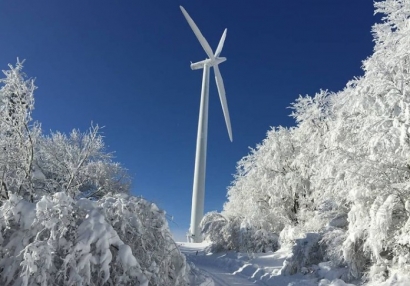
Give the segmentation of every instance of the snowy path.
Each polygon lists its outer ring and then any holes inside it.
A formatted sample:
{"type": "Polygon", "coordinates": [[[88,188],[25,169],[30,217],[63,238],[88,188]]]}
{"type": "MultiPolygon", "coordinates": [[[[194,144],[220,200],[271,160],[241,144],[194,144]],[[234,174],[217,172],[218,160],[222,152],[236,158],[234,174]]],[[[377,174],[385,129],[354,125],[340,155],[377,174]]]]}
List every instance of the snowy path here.
{"type": "Polygon", "coordinates": [[[238,274],[232,274],[230,269],[233,265],[226,264],[224,265],[219,265],[222,263],[217,263],[217,257],[214,255],[206,255],[203,250],[206,245],[204,244],[197,244],[179,243],[181,251],[186,255],[188,261],[194,263],[201,273],[206,277],[206,281],[199,284],[202,286],[220,286],[243,285],[243,286],[266,285],[261,281],[254,282],[245,277],[238,274]]]}
{"type": "MultiPolygon", "coordinates": [[[[318,286],[318,279],[310,275],[305,275],[299,274],[288,276],[281,275],[281,269],[286,258],[290,253],[290,249],[281,249],[275,252],[252,254],[251,257],[247,254],[233,252],[212,254],[208,255],[203,251],[208,244],[201,244],[183,243],[179,242],[178,244],[181,250],[186,255],[188,263],[192,263],[197,267],[192,270],[199,278],[194,281],[190,281],[196,286],[224,286],[239,285],[248,286],[252,285],[265,286],[284,286],[288,285],[297,286],[318,286]]],[[[331,284],[332,286],[339,285],[345,286],[348,284],[331,284]]],[[[320,285],[331,285],[324,283],[320,285]]]]}
{"type": "Polygon", "coordinates": [[[218,272],[221,271],[215,268],[208,269],[210,268],[204,268],[200,266],[196,266],[201,268],[199,269],[206,275],[212,279],[212,281],[207,281],[209,282],[202,283],[202,286],[209,285],[220,286],[241,285],[247,286],[255,285],[259,285],[261,284],[256,284],[251,282],[245,278],[239,277],[230,273],[218,272]]]}

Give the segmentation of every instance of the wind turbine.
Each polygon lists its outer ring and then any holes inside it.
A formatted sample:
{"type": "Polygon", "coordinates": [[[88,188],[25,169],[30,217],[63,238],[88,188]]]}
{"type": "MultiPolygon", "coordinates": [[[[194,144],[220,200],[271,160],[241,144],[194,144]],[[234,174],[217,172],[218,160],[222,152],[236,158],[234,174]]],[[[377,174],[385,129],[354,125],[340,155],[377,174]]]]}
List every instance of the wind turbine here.
{"type": "Polygon", "coordinates": [[[195,63],[191,63],[191,70],[203,69],[203,73],[200,106],[198,126],[197,137],[193,189],[191,215],[191,220],[188,240],[191,242],[202,242],[201,234],[199,225],[203,217],[204,209],[205,181],[206,165],[208,117],[209,89],[209,76],[210,68],[213,67],[218,91],[228,132],[231,143],[232,141],[232,132],[223,79],[219,70],[218,65],[227,59],[224,57],[219,57],[223,47],[226,36],[227,29],[225,29],[214,54],[210,46],[192,19],[184,8],[180,6],[182,12],[208,57],[207,59],[195,63]]]}

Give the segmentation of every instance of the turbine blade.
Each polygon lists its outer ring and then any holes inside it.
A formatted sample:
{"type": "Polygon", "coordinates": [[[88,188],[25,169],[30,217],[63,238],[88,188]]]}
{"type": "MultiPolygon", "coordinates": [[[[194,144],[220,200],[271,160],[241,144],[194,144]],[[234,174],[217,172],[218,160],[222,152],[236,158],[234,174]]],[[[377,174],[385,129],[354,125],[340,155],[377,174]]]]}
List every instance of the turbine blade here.
{"type": "Polygon", "coordinates": [[[232,134],[231,124],[230,119],[228,107],[226,97],[224,85],[223,81],[218,65],[213,65],[214,69],[216,82],[222,107],[229,136],[231,142],[233,141],[232,134]]]}
{"type": "Polygon", "coordinates": [[[225,29],[219,43],[215,52],[215,57],[218,57],[220,54],[222,50],[226,36],[227,32],[227,29],[225,29]]]}
{"type": "Polygon", "coordinates": [[[195,23],[184,8],[181,5],[180,8],[186,19],[191,28],[195,34],[201,45],[210,59],[214,59],[213,51],[212,50],[210,46],[204,37],[195,23]]]}

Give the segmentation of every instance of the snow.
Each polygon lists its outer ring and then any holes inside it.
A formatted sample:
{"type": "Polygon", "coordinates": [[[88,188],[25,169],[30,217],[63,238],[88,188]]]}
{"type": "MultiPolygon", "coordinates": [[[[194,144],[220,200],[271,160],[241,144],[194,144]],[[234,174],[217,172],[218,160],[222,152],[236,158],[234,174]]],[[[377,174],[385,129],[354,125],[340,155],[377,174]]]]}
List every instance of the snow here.
{"type": "Polygon", "coordinates": [[[130,246],[124,244],[119,247],[119,249],[118,256],[124,265],[126,265],[132,267],[138,266],[139,267],[138,263],[136,259],[133,255],[130,246]]]}
{"type": "MultiPolygon", "coordinates": [[[[191,272],[195,277],[191,277],[191,285],[210,286],[243,285],[286,286],[350,286],[359,285],[357,280],[354,285],[345,282],[339,278],[346,272],[346,268],[334,268],[330,262],[323,262],[318,265],[313,265],[309,268],[303,267],[301,271],[293,275],[288,275],[287,267],[293,256],[292,247],[287,245],[274,252],[260,253],[241,253],[232,251],[217,253],[208,253],[210,244],[206,242],[200,243],[194,243],[176,242],[182,253],[186,255],[188,263],[190,264],[191,272]]],[[[406,280],[402,277],[396,276],[396,281],[406,280]]],[[[407,284],[397,283],[392,285],[402,286],[407,284]]]]}
{"type": "Polygon", "coordinates": [[[336,279],[332,281],[330,281],[327,279],[323,279],[319,282],[318,286],[352,286],[355,284],[348,284],[344,282],[344,281],[340,279],[336,279]]]}
{"type": "Polygon", "coordinates": [[[322,284],[328,286],[347,286],[350,284],[339,284],[344,282],[340,280],[331,281],[323,279],[321,281],[314,275],[310,273],[293,275],[289,276],[282,274],[281,270],[286,259],[291,256],[291,248],[288,247],[282,248],[275,252],[251,254],[231,252],[217,253],[206,253],[206,249],[209,243],[190,243],[178,242],[181,252],[185,254],[188,262],[194,265],[200,273],[195,275],[202,275],[202,278],[193,285],[199,285],[203,286],[208,285],[222,286],[229,285],[256,285],[275,286],[279,285],[300,286],[310,286],[322,284]]]}
{"type": "MultiPolygon", "coordinates": [[[[22,229],[27,230],[29,230],[35,218],[35,204],[25,201],[22,200],[18,202],[16,206],[13,210],[13,214],[14,214],[16,221],[21,220],[22,229]]],[[[13,196],[13,198],[17,196],[13,196]]]]}
{"type": "MultiPolygon", "coordinates": [[[[185,254],[189,263],[191,264],[191,268],[195,267],[199,269],[200,273],[196,273],[197,276],[201,276],[202,279],[198,279],[194,285],[199,285],[203,286],[207,285],[212,286],[242,285],[246,286],[249,285],[255,285],[252,280],[250,280],[245,276],[233,274],[232,270],[237,269],[243,264],[239,259],[233,259],[224,255],[216,254],[206,254],[205,250],[208,245],[207,243],[180,243],[178,242],[181,252],[185,254]]],[[[256,283],[256,285],[264,285],[260,284],[256,283]]]]}

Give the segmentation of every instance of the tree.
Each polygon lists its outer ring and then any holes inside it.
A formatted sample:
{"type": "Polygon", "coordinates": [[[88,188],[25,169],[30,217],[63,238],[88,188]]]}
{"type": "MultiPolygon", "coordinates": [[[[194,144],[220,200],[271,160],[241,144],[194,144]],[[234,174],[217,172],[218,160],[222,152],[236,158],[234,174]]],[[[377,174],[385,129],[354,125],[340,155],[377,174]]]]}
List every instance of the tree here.
{"type": "Polygon", "coordinates": [[[32,79],[26,79],[26,75],[22,71],[23,63],[18,60],[16,66],[9,65],[10,70],[3,71],[5,78],[0,80],[1,87],[0,90],[0,151],[0,170],[1,192],[3,198],[7,198],[9,192],[21,193],[24,192],[28,196],[32,196],[31,175],[34,157],[34,146],[39,133],[39,127],[36,123],[31,128],[29,125],[34,104],[33,92],[36,88],[32,79]]]}
{"type": "Polygon", "coordinates": [[[35,166],[38,174],[36,182],[36,190],[42,194],[48,194],[56,192],[64,191],[74,198],[79,198],[83,197],[97,199],[110,192],[117,193],[128,193],[130,186],[130,179],[125,169],[119,164],[112,161],[112,154],[105,152],[103,139],[99,131],[99,125],[90,127],[89,132],[83,133],[77,130],[73,130],[68,136],[59,132],[53,132],[48,136],[42,136],[39,141],[36,147],[35,166]]]}
{"type": "Polygon", "coordinates": [[[39,123],[30,124],[34,101],[33,94],[35,88],[33,80],[25,80],[22,62],[18,61],[16,67],[9,65],[10,70],[3,72],[7,78],[0,80],[0,162],[1,197],[0,202],[0,285],[188,285],[189,266],[172,239],[164,212],[151,202],[129,195],[130,179],[125,169],[118,163],[112,161],[113,156],[105,151],[99,125],[93,126],[85,134],[75,129],[68,135],[56,131],[46,136],[42,134],[39,123]]]}
{"type": "Polygon", "coordinates": [[[364,75],[348,82],[344,90],[334,93],[322,90],[314,96],[299,97],[292,105],[292,114],[298,126],[291,128],[273,128],[267,134],[267,138],[239,162],[234,182],[228,191],[228,201],[225,205],[222,214],[229,221],[239,220],[249,229],[259,229],[271,233],[280,233],[280,243],[303,241],[304,237],[312,237],[308,232],[316,232],[315,241],[325,246],[323,259],[330,259],[333,265],[346,267],[345,279],[362,279],[374,285],[389,284],[398,281],[409,284],[408,270],[410,263],[410,161],[410,0],[386,0],[375,2],[376,13],[383,13],[382,22],[374,25],[372,29],[375,41],[374,53],[363,62],[364,75]]]}

